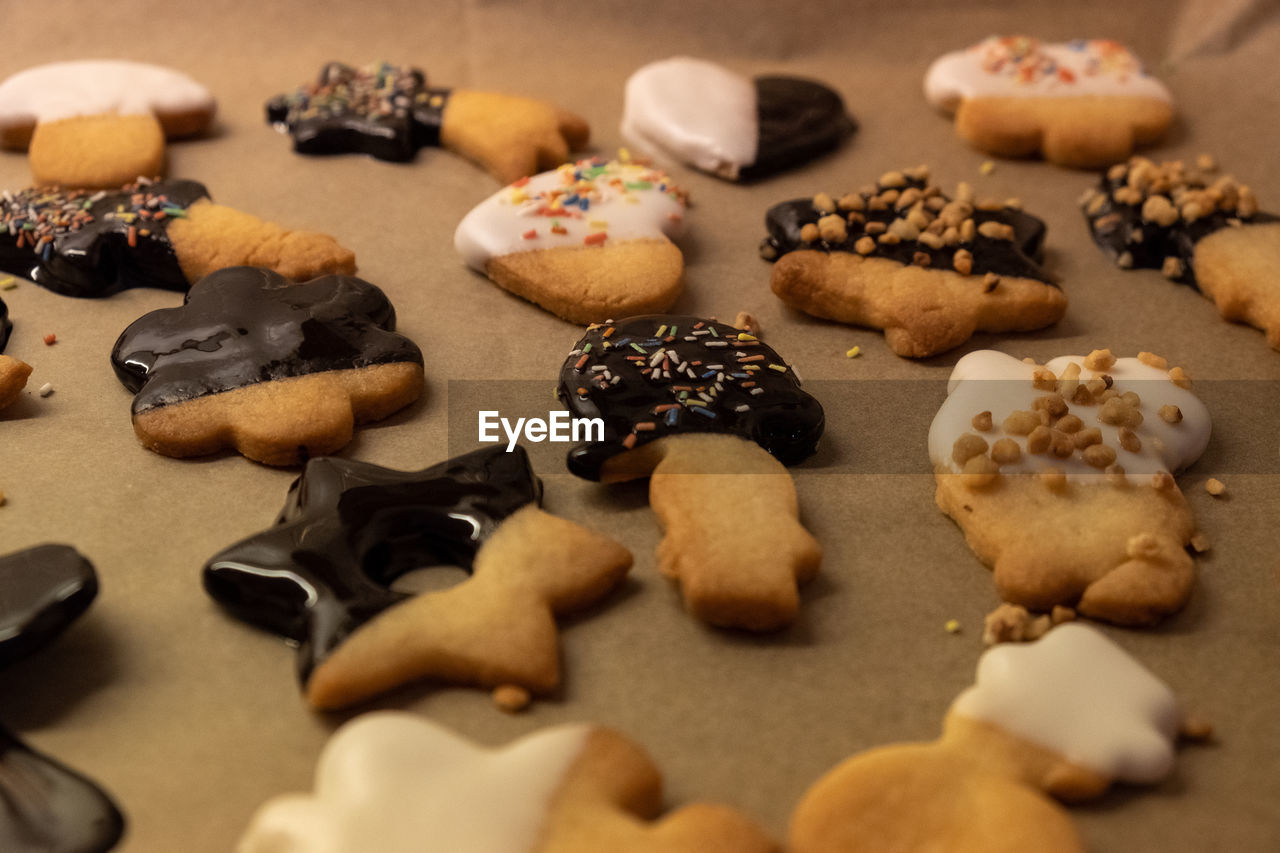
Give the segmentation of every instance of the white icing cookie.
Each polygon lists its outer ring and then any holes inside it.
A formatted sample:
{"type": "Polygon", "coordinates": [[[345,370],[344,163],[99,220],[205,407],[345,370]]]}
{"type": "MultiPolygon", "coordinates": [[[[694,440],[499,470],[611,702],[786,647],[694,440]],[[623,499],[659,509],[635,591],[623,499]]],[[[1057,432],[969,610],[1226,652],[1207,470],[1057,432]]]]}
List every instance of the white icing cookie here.
{"type": "Polygon", "coordinates": [[[150,113],[209,113],[214,109],[214,99],[209,90],[185,74],[165,67],[122,60],[96,60],[52,63],[28,69],[12,76],[0,83],[0,129],[15,125],[26,125],[82,116],[111,114],[124,115],[142,115],[150,113]]]}
{"type": "Polygon", "coordinates": [[[955,714],[988,722],[1060,754],[1075,764],[1094,771],[1105,777],[1131,783],[1154,783],[1166,777],[1173,766],[1175,740],[1183,716],[1176,699],[1168,687],[1099,631],[1083,624],[1068,623],[1051,630],[1045,637],[1031,644],[1003,644],[986,651],[979,661],[975,684],[957,697],[950,710],[955,714]]]}

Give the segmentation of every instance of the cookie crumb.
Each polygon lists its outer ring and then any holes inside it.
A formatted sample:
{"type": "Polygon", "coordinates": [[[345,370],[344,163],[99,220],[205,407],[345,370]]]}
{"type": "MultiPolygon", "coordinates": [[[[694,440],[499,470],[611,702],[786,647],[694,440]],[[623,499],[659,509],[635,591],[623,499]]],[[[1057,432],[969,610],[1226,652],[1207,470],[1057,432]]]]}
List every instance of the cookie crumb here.
{"type": "Polygon", "coordinates": [[[1191,379],[1181,367],[1173,367],[1168,373],[1170,380],[1176,385],[1184,389],[1190,389],[1192,385],[1191,379]]]}
{"type": "Polygon", "coordinates": [[[745,311],[741,311],[736,315],[733,326],[743,330],[756,337],[760,337],[760,327],[758,322],[751,313],[745,311]]]}
{"type": "Polygon", "coordinates": [[[979,413],[972,418],[971,425],[974,429],[980,432],[990,431],[993,427],[993,420],[991,411],[987,410],[979,413]]]}
{"type": "Polygon", "coordinates": [[[0,280],[0,290],[11,290],[17,287],[17,282],[13,276],[7,276],[0,280]]]}
{"type": "Polygon", "coordinates": [[[995,291],[1000,282],[1000,277],[994,273],[988,272],[984,278],[984,293],[989,294],[995,291]]]}
{"type": "Polygon", "coordinates": [[[1054,626],[1073,621],[1076,619],[1076,611],[1072,608],[1060,605],[1055,605],[1050,614],[1050,620],[1054,626]]]}
{"type": "Polygon", "coordinates": [[[960,275],[967,276],[971,273],[973,258],[972,253],[964,249],[957,249],[953,256],[953,267],[960,275]]]}
{"type": "Polygon", "coordinates": [[[1166,359],[1151,352],[1143,351],[1138,353],[1137,357],[1140,363],[1161,370],[1168,370],[1168,363],[1166,359]]]}
{"type": "Polygon", "coordinates": [[[46,346],[50,346],[56,343],[57,339],[56,334],[51,333],[44,335],[43,340],[46,346]]]}
{"type": "Polygon", "coordinates": [[[1218,497],[1224,495],[1226,491],[1226,484],[1215,478],[1209,478],[1204,485],[1206,490],[1211,496],[1218,497]]]}
{"type": "Polygon", "coordinates": [[[1198,742],[1203,742],[1211,740],[1213,736],[1213,726],[1206,718],[1194,713],[1187,713],[1180,726],[1178,734],[1181,738],[1198,742]]]}
{"type": "Polygon", "coordinates": [[[1161,272],[1167,278],[1174,280],[1181,278],[1185,272],[1185,268],[1182,260],[1174,256],[1167,256],[1162,263],[1161,272]]]}
{"type": "Polygon", "coordinates": [[[1203,153],[1196,158],[1196,167],[1202,171],[1212,172],[1217,170],[1217,163],[1215,158],[1211,154],[1203,153]]]}
{"type": "Polygon", "coordinates": [[[531,695],[525,688],[515,685],[502,685],[492,690],[492,698],[497,708],[508,713],[517,713],[527,708],[531,701],[531,695]]]}
{"type": "Polygon", "coordinates": [[[54,388],[51,383],[44,383],[38,391],[39,397],[45,398],[49,396],[54,392],[54,388]]]}
{"type": "Polygon", "coordinates": [[[3,491],[0,489],[0,506],[5,505],[6,501],[6,497],[3,491]]]}
{"type": "Polygon", "coordinates": [[[813,197],[812,202],[814,208],[823,213],[830,214],[834,213],[836,209],[836,205],[832,198],[826,192],[821,192],[813,197]]]}
{"type": "Polygon", "coordinates": [[[854,358],[859,357],[861,353],[860,346],[856,345],[851,348],[847,350],[845,354],[847,358],[854,358]]]}
{"type": "Polygon", "coordinates": [[[1190,541],[1191,547],[1198,553],[1205,553],[1211,549],[1211,544],[1207,536],[1200,532],[1196,532],[1192,537],[1190,541]]]}
{"type": "Polygon", "coordinates": [[[986,160],[980,165],[979,170],[982,175],[991,175],[996,169],[996,164],[991,160],[986,160]]]}
{"type": "Polygon", "coordinates": [[[948,619],[944,625],[944,629],[949,633],[953,634],[957,634],[961,632],[961,623],[956,619],[948,619]]]}
{"type": "Polygon", "coordinates": [[[1099,371],[1103,371],[1109,368],[1117,361],[1109,349],[1095,349],[1084,360],[1084,367],[1095,372],[1099,371]]]}
{"type": "Polygon", "coordinates": [[[908,183],[905,177],[900,171],[890,171],[883,174],[878,181],[881,188],[895,188],[904,186],[908,183]]]}
{"type": "Polygon", "coordinates": [[[1006,642],[1019,642],[1036,640],[1045,634],[1056,624],[1048,614],[1032,615],[1025,607],[1005,602],[1000,605],[984,618],[983,643],[988,646],[1006,642]]]}

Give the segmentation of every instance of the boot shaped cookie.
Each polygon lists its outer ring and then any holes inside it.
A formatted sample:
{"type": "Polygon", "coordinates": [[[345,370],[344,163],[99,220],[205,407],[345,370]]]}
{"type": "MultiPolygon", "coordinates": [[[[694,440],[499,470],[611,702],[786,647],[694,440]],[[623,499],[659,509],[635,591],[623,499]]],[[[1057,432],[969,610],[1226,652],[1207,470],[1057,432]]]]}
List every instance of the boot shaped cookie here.
{"type": "Polygon", "coordinates": [[[813,453],[824,426],[822,405],[802,390],[792,368],[754,335],[711,319],[674,315],[651,315],[592,326],[571,351],[561,371],[557,395],[576,418],[600,418],[603,423],[603,439],[572,448],[567,465],[577,476],[611,483],[650,476],[650,502],[666,530],[658,552],[660,571],[679,582],[687,609],[710,625],[772,631],[792,622],[799,609],[798,585],[817,574],[822,548],[799,523],[796,492],[785,465],[798,463],[813,453]]]}
{"type": "Polygon", "coordinates": [[[977,556],[991,568],[1002,599],[1038,612],[1066,605],[1094,618],[1130,625],[1150,624],[1183,607],[1194,582],[1194,564],[1186,550],[1197,530],[1189,508],[1171,475],[1198,459],[1210,439],[1210,418],[1183,371],[1151,353],[1116,360],[1107,349],[1083,357],[1063,356],[1040,367],[994,351],[979,351],[962,357],[952,373],[948,396],[931,425],[928,450],[936,472],[938,506],[960,525],[977,556]]]}
{"type": "Polygon", "coordinates": [[[561,682],[555,618],[594,603],[623,579],[631,564],[630,553],[610,539],[540,510],[541,488],[521,447],[509,452],[497,447],[476,451],[413,473],[339,459],[313,459],[292,487],[276,525],[220,552],[204,566],[205,589],[235,616],[299,643],[299,674],[308,701],[317,708],[342,708],[417,679],[546,693],[561,682]],[[423,566],[450,564],[469,571],[471,578],[456,586],[415,596],[389,589],[396,577],[423,566]]]}
{"type": "Polygon", "coordinates": [[[1017,157],[1038,155],[1058,165],[1082,168],[1105,166],[1128,158],[1135,147],[1159,141],[1171,124],[1174,112],[1170,93],[1159,81],[1146,74],[1137,58],[1124,46],[1112,40],[1076,40],[1064,43],[1045,43],[1031,37],[991,37],[966,50],[946,54],[931,65],[924,82],[925,94],[930,103],[946,113],[955,113],[956,132],[974,148],[1000,156],[1017,157]]]}
{"type": "Polygon", "coordinates": [[[144,175],[164,174],[166,140],[203,133],[211,124],[217,105],[207,89],[181,72],[158,66],[119,60],[56,62],[22,71],[0,83],[0,146],[28,152],[35,183],[80,187],[117,187],[144,175]]]}
{"type": "Polygon", "coordinates": [[[1043,222],[1004,202],[975,201],[970,187],[962,183],[953,201],[930,182],[927,166],[883,174],[875,186],[837,197],[824,194],[774,205],[765,217],[769,235],[759,249],[766,260],[776,261],[771,280],[772,291],[789,305],[814,316],[883,329],[889,347],[900,356],[918,358],[937,354],[963,344],[975,332],[1031,331],[1056,323],[1066,311],[1067,298],[1038,263],[1046,230],[1043,222]]]}
{"type": "Polygon", "coordinates": [[[1263,330],[1272,349],[1280,349],[1280,216],[1258,211],[1258,202],[1251,189],[1228,175],[1213,177],[1216,166],[1212,158],[1202,157],[1194,169],[1177,160],[1157,165],[1146,158],[1135,157],[1126,163],[1115,165],[1102,176],[1100,189],[1088,191],[1080,201],[1096,243],[1123,268],[1159,268],[1167,278],[1194,286],[1215,303],[1224,319],[1246,323],[1263,330]]]}
{"type": "Polygon", "coordinates": [[[1112,783],[1155,784],[1172,771],[1174,740],[1183,721],[1176,699],[1165,685],[1101,633],[1080,623],[1058,626],[1032,645],[1000,645],[981,656],[975,684],[958,697],[947,714],[941,739],[928,743],[897,744],[854,755],[826,774],[803,796],[791,819],[789,850],[793,853],[910,853],[943,849],[951,853],[1082,853],[1085,849],[1068,816],[1048,795],[1071,802],[1101,795],[1112,783]]]}
{"type": "Polygon", "coordinates": [[[337,731],[325,746],[317,764],[314,792],[278,796],[259,808],[237,849],[242,853],[308,853],[319,850],[394,853],[602,853],[777,853],[778,848],[755,823],[729,807],[697,802],[664,816],[660,773],[646,753],[632,741],[611,730],[581,723],[542,729],[499,748],[482,747],[425,718],[397,712],[376,712],[360,716],[337,731]]]}
{"type": "Polygon", "coordinates": [[[103,297],[130,287],[144,286],[186,291],[191,283],[220,268],[241,265],[263,266],[296,281],[331,273],[354,274],[355,256],[326,234],[291,230],[211,201],[203,184],[184,180],[155,181],[141,179],[113,191],[61,190],[55,187],[36,187],[16,193],[5,192],[0,200],[0,270],[28,278],[57,293],[81,297],[103,297]]]}
{"type": "Polygon", "coordinates": [[[419,69],[382,62],[359,68],[332,61],[323,67],[316,82],[299,87],[295,92],[275,97],[267,105],[267,120],[281,131],[293,135],[295,151],[308,154],[363,152],[383,160],[410,161],[421,146],[443,146],[479,164],[505,184],[567,161],[571,152],[586,146],[590,129],[582,118],[548,103],[512,95],[428,86],[424,74],[419,69]]]}
{"type": "Polygon", "coordinates": [[[586,323],[669,308],[682,291],[683,255],[671,241],[683,232],[686,195],[660,171],[637,163],[594,159],[571,164],[519,181],[491,196],[467,214],[455,232],[455,246],[468,266],[489,276],[495,283],[571,322],[586,323]]]}

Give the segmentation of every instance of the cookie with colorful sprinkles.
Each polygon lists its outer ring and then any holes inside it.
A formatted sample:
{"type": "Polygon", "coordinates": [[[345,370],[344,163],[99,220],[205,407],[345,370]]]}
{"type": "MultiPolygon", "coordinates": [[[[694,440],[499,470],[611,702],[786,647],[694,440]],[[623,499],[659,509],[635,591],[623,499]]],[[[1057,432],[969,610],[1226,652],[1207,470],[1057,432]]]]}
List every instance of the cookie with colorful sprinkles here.
{"type": "Polygon", "coordinates": [[[1172,475],[1193,463],[1206,448],[1212,430],[1208,410],[1193,392],[1186,371],[1149,352],[1118,360],[1109,350],[1095,350],[1087,356],[1063,356],[1040,365],[988,350],[966,354],[952,370],[948,395],[931,424],[928,446],[936,474],[936,504],[961,527],[977,557],[990,567],[1002,600],[1041,613],[1068,606],[1089,617],[1125,625],[1149,625],[1182,608],[1194,585],[1194,563],[1187,549],[1198,541],[1196,522],[1172,475]]]}
{"type": "Polygon", "coordinates": [[[662,171],[635,161],[592,158],[520,180],[499,191],[469,212],[455,231],[454,244],[466,264],[504,288],[573,323],[599,322],[610,317],[666,310],[682,292],[683,256],[672,240],[682,234],[688,197],[662,171]]]}
{"type": "Polygon", "coordinates": [[[923,358],[960,346],[976,332],[999,333],[1036,330],[1057,322],[1066,311],[1067,297],[1040,263],[1046,227],[1040,219],[1022,211],[1018,200],[977,200],[970,186],[962,182],[951,200],[931,181],[927,166],[882,174],[876,184],[841,195],[820,194],[775,205],[765,214],[768,236],[759,247],[762,258],[775,262],[771,280],[772,291],[788,305],[817,317],[883,329],[887,345],[900,357],[923,358]]]}
{"type": "Polygon", "coordinates": [[[712,319],[675,315],[646,315],[591,326],[570,352],[560,372],[558,396],[575,418],[601,418],[604,436],[570,449],[567,467],[577,476],[609,483],[650,477],[649,499],[666,532],[658,550],[659,570],[679,583],[686,607],[697,618],[712,625],[760,631],[780,629],[795,619],[799,609],[798,585],[810,580],[820,567],[821,547],[799,522],[796,490],[786,467],[813,455],[824,427],[823,408],[802,388],[793,368],[757,336],[712,319]]]}
{"type": "Polygon", "coordinates": [[[1054,164],[1079,168],[1095,168],[1125,160],[1137,146],[1153,144],[1165,134],[1174,116],[1172,96],[1164,85],[1145,71],[1140,61],[1126,46],[1112,40],[1098,39],[1051,43],[1024,36],[992,36],[967,49],[946,54],[931,64],[924,82],[925,96],[934,107],[955,116],[956,133],[976,149],[1000,156],[1017,157],[1040,155],[1054,164]]]}
{"type": "Polygon", "coordinates": [[[422,70],[383,61],[357,67],[338,62],[326,63],[315,81],[267,102],[267,122],[293,137],[295,151],[306,154],[366,153],[378,159],[402,162],[412,160],[421,147],[442,146],[478,163],[504,184],[563,162],[587,144],[590,131],[585,119],[549,103],[514,95],[430,86],[422,70]]]}
{"type": "Polygon", "coordinates": [[[289,229],[212,201],[204,184],[188,180],[153,180],[141,178],[114,190],[65,190],[55,187],[38,187],[0,194],[0,271],[22,276],[54,292],[77,297],[103,297],[134,286],[186,291],[191,283],[220,268],[241,265],[263,266],[296,281],[331,273],[350,274],[355,271],[355,256],[327,234],[289,229]]]}

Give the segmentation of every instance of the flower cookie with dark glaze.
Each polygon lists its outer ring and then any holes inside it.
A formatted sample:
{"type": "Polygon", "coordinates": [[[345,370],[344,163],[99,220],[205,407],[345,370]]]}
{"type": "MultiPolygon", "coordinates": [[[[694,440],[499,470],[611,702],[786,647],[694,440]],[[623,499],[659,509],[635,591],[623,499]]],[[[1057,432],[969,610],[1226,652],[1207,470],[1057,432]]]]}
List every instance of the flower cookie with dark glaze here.
{"type": "Polygon", "coordinates": [[[686,195],[661,171],[637,162],[592,158],[512,183],[470,211],[455,230],[454,244],[465,263],[505,289],[575,324],[597,322],[613,317],[668,309],[682,291],[683,256],[673,242],[683,232],[686,195]]]}
{"type": "Polygon", "coordinates": [[[522,447],[508,453],[501,447],[481,449],[420,471],[405,472],[337,458],[312,459],[292,487],[274,526],[218,553],[204,567],[205,590],[235,616],[298,643],[298,671],[308,703],[318,708],[343,708],[419,678],[494,688],[496,701],[509,692],[545,694],[561,683],[556,617],[593,604],[621,581],[631,566],[631,554],[613,540],[540,510],[541,486],[522,447]],[[440,564],[464,568],[471,577],[453,588],[416,595],[393,590],[390,585],[407,571],[440,564]]]}
{"type": "Polygon", "coordinates": [[[642,748],[616,731],[589,724],[567,724],[541,729],[498,748],[489,748],[475,743],[424,717],[385,711],[362,715],[336,731],[320,754],[315,775],[315,791],[278,796],[259,807],[237,849],[242,853],[305,853],[318,850],[376,850],[380,853],[416,853],[425,849],[477,853],[774,853],[780,849],[757,824],[728,806],[697,802],[660,817],[664,807],[660,772],[642,748]]]}
{"type": "MultiPolygon", "coordinates": [[[[124,832],[124,819],[110,797],[84,776],[31,749],[0,725],[0,832],[0,848],[7,853],[102,853],[114,847],[124,832]]],[[[48,544],[0,556],[0,669],[31,656],[67,629],[89,606],[99,590],[95,568],[70,546],[48,544]]]]}
{"type": "Polygon", "coordinates": [[[545,102],[513,95],[429,86],[422,70],[380,61],[360,68],[332,61],[323,67],[316,81],[267,102],[267,121],[279,130],[292,135],[296,152],[308,154],[366,153],[378,159],[401,162],[412,160],[421,147],[442,146],[476,162],[505,184],[563,162],[586,145],[590,134],[587,122],[576,115],[545,102]]]}
{"type": "Polygon", "coordinates": [[[622,132],[640,152],[658,158],[673,159],[730,181],[752,181],[800,165],[837,147],[856,127],[837,92],[815,81],[792,77],[766,76],[749,79],[709,61],[685,57],[675,57],[647,64],[632,74],[626,83],[622,132]]]}
{"type": "Polygon", "coordinates": [[[119,337],[111,353],[112,366],[124,386],[133,393],[132,418],[135,432],[146,448],[171,457],[200,456],[231,447],[251,459],[270,465],[294,465],[312,456],[335,452],[352,440],[354,424],[383,419],[421,397],[424,379],[422,354],[414,342],[394,333],[395,311],[383,292],[368,282],[350,276],[327,276],[296,284],[267,269],[229,266],[194,283],[181,307],[154,311],[133,322],[119,337]]]}
{"type": "Polygon", "coordinates": [[[166,140],[202,134],[211,125],[217,105],[209,90],[182,72],[160,66],[120,60],[55,62],[25,70],[0,82],[0,147],[28,152],[35,183],[80,187],[117,187],[140,176],[164,174],[166,140]]]}
{"type": "Polygon", "coordinates": [[[355,255],[326,234],[291,230],[211,201],[204,185],[194,181],[141,179],[112,190],[62,190],[56,187],[36,187],[0,196],[0,270],[22,276],[54,292],[75,297],[103,297],[131,287],[153,287],[181,291],[208,273],[228,266],[247,265],[266,267],[290,279],[302,280],[329,273],[350,274],[355,271],[355,255]]]}
{"type": "Polygon", "coordinates": [[[959,695],[945,717],[942,736],[933,742],[887,745],[850,757],[823,776],[804,794],[791,818],[788,849],[794,853],[874,853],[944,849],[950,853],[1083,853],[1085,848],[1066,811],[1049,797],[1071,803],[1100,796],[1113,782],[1152,785],[1167,777],[1173,768],[1175,739],[1190,728],[1171,690],[1100,631],[1082,624],[1065,624],[1030,645],[1001,645],[982,654],[974,684],[959,695]]]}
{"type": "Polygon", "coordinates": [[[1098,168],[1126,159],[1135,147],[1158,142],[1171,124],[1174,112],[1171,94],[1158,80],[1148,75],[1132,52],[1116,41],[1101,39],[1048,43],[1024,36],[990,37],[968,49],[945,54],[930,66],[924,84],[926,98],[935,108],[954,116],[958,136],[979,150],[1005,157],[1041,156],[1055,164],[1079,168],[1098,168]]]}
{"type": "Polygon", "coordinates": [[[1086,192],[1080,202],[1095,242],[1123,269],[1158,268],[1169,279],[1194,286],[1215,303],[1224,319],[1246,323],[1264,331],[1269,345],[1280,351],[1280,217],[1260,211],[1252,188],[1225,174],[1215,176],[1218,167],[1212,157],[1202,155],[1193,167],[1176,160],[1158,164],[1141,156],[1111,167],[1101,178],[1100,187],[1086,192]]]}
{"type": "Polygon", "coordinates": [[[889,347],[901,357],[929,357],[961,345],[976,332],[999,333],[1040,329],[1059,321],[1066,310],[1067,298],[1039,263],[1046,229],[1042,221],[1020,210],[1018,201],[976,201],[971,188],[963,182],[952,200],[930,181],[927,166],[883,174],[875,185],[834,197],[825,193],[772,206],[765,217],[768,236],[760,246],[761,257],[776,263],[771,278],[771,290],[788,305],[817,317],[883,329],[889,347]]]}
{"type": "Polygon", "coordinates": [[[799,522],[796,490],[786,468],[812,455],[825,425],[822,406],[802,389],[793,369],[756,336],[713,319],[674,315],[649,315],[591,326],[569,354],[560,372],[557,395],[575,418],[602,418],[604,439],[571,448],[566,462],[577,476],[609,483],[650,477],[649,501],[666,531],[658,550],[659,570],[679,582],[686,607],[697,618],[712,625],[761,631],[780,629],[794,620],[799,608],[798,587],[817,573],[822,549],[799,522]]]}
{"type": "Polygon", "coordinates": [[[929,431],[929,452],[936,474],[938,506],[959,525],[977,556],[992,569],[1001,599],[1035,612],[1070,606],[1086,616],[1125,625],[1149,625],[1182,608],[1194,584],[1194,564],[1186,549],[1197,540],[1196,524],[1172,474],[1192,464],[1206,448],[1212,427],[1207,409],[1192,391],[1186,372],[1151,353],[1117,360],[1108,350],[1096,350],[1086,357],[1064,356],[1039,366],[990,350],[966,354],[953,369],[948,394],[929,431]]]}

